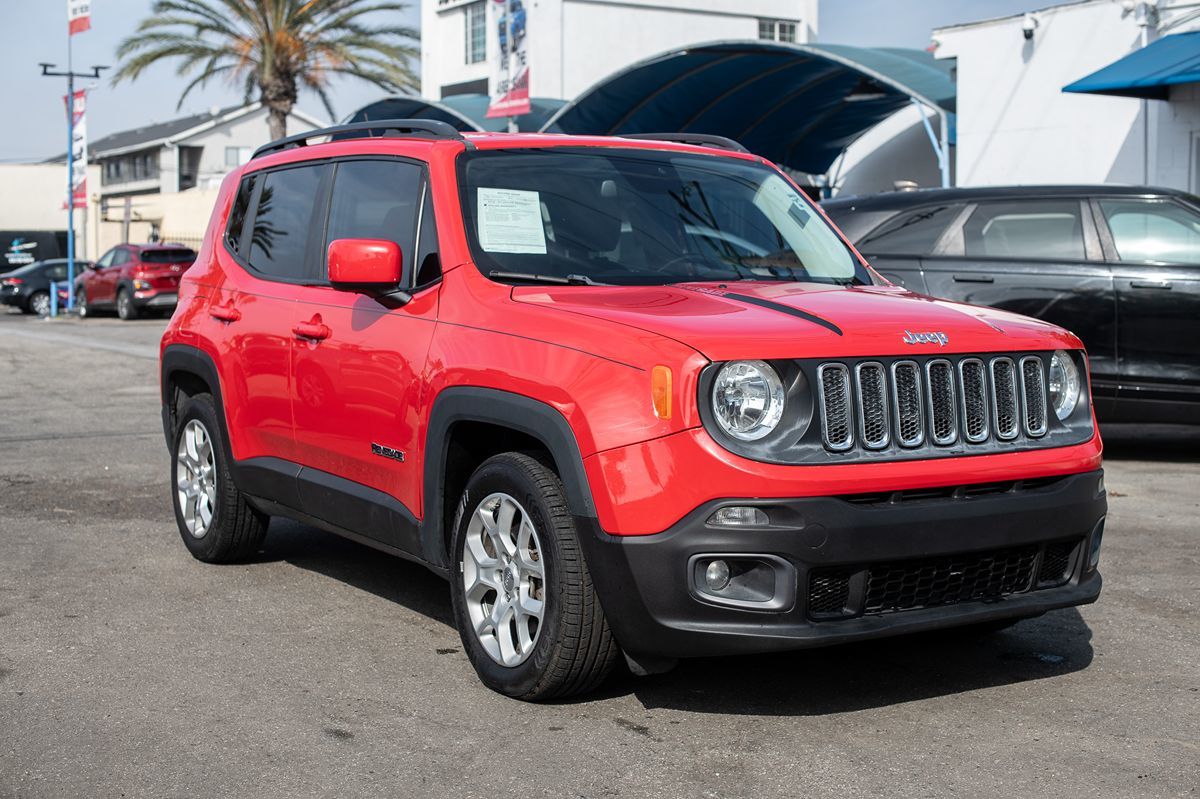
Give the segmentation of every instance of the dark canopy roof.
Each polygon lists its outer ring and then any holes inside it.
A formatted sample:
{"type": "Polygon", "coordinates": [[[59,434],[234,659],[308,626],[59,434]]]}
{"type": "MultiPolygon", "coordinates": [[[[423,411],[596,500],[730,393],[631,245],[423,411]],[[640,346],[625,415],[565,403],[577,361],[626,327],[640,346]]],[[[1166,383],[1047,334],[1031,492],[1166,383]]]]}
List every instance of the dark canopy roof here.
{"type": "MultiPolygon", "coordinates": [[[[507,129],[506,118],[490,119],[485,118],[490,97],[480,94],[463,94],[449,96],[439,101],[413,96],[397,96],[389,97],[363,107],[350,116],[345,122],[357,122],[386,119],[428,119],[446,122],[461,131],[503,131],[507,129]]],[[[566,101],[549,98],[532,98],[532,110],[530,114],[517,117],[519,131],[536,132],[566,101]]]]}
{"type": "Polygon", "coordinates": [[[1200,31],[1166,36],[1063,88],[1064,92],[1089,93],[1163,100],[1168,99],[1170,85],[1200,82],[1200,31]]]}
{"type": "Polygon", "coordinates": [[[793,169],[814,174],[823,173],[850,142],[912,100],[948,111],[954,111],[955,89],[947,64],[922,51],[891,48],[862,48],[839,45],[804,45],[763,41],[727,41],[691,46],[655,56],[611,75],[562,108],[543,129],[575,134],[679,132],[717,134],[738,140],[750,150],[793,169]]]}

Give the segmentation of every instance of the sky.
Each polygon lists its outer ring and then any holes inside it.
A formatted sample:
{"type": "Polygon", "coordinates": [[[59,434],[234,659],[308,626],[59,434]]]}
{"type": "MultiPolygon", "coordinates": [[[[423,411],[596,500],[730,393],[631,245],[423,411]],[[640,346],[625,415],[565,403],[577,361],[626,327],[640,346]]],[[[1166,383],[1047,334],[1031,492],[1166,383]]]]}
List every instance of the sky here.
{"type": "MultiPolygon", "coordinates": [[[[50,62],[66,68],[66,0],[0,0],[0,28],[6,35],[0,55],[0,108],[5,109],[4,124],[0,129],[0,162],[37,160],[65,151],[67,145],[62,99],[66,79],[42,77],[38,62],[50,62]]],[[[820,0],[818,41],[864,46],[927,47],[934,27],[1024,12],[1048,5],[1050,0],[820,0]]],[[[136,82],[116,85],[103,76],[89,97],[88,133],[93,140],[109,133],[242,102],[242,90],[219,80],[192,92],[177,112],[178,95],[187,81],[176,74],[174,66],[168,62],[143,74],[136,82]]],[[[115,48],[150,11],[152,0],[92,0],[92,30],[73,37],[74,68],[81,72],[93,65],[116,66],[115,48]]],[[[330,91],[339,119],[383,95],[382,91],[364,82],[340,78],[330,91]]],[[[324,121],[328,116],[315,96],[301,93],[299,108],[324,121]]],[[[418,27],[419,12],[415,0],[404,23],[418,27]]]]}

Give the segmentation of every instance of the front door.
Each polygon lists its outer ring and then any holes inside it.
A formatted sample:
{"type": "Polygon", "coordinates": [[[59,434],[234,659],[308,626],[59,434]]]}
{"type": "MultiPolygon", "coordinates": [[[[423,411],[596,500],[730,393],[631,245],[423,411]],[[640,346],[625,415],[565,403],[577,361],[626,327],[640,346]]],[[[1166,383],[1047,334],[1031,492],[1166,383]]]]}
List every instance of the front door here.
{"type": "Polygon", "coordinates": [[[1200,422],[1200,209],[1174,198],[1096,198],[1097,218],[1102,220],[1106,254],[1113,263],[1118,303],[1120,380],[1119,402],[1123,407],[1132,402],[1140,408],[1126,408],[1135,418],[1146,419],[1146,405],[1156,408],[1152,420],[1164,422],[1200,422]]]}
{"type": "Polygon", "coordinates": [[[396,242],[401,249],[405,287],[414,297],[404,306],[377,294],[324,285],[306,289],[305,300],[297,308],[300,330],[294,348],[295,391],[293,406],[298,461],[306,468],[301,472],[303,510],[317,518],[409,551],[418,551],[415,526],[405,524],[421,514],[420,406],[424,369],[438,310],[437,274],[416,276],[438,251],[432,207],[424,199],[427,189],[423,164],[394,159],[347,159],[336,163],[323,253],[335,239],[382,239],[396,242]],[[304,336],[316,330],[322,338],[304,336]]]}

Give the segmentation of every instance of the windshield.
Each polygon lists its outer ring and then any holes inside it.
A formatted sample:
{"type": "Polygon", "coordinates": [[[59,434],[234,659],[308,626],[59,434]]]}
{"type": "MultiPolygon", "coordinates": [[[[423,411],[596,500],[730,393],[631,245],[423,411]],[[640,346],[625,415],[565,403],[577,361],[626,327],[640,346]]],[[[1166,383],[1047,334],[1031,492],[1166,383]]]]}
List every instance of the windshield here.
{"type": "Polygon", "coordinates": [[[140,260],[144,263],[181,263],[194,261],[196,257],[196,253],[189,249],[158,249],[152,250],[148,249],[141,253],[140,260]]]}
{"type": "Polygon", "coordinates": [[[462,178],[464,211],[474,258],[481,271],[500,280],[525,278],[564,282],[650,285],[692,281],[783,280],[855,285],[872,283],[870,274],[820,215],[777,171],[760,164],[729,158],[679,153],[592,147],[474,152],[463,155],[462,178]]]}

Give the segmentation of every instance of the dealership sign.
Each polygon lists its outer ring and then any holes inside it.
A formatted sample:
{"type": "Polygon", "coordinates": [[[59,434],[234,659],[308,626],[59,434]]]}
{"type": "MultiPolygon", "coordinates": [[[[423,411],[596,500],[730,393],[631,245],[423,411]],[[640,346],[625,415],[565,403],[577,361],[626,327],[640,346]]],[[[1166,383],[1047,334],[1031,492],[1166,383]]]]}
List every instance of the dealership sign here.
{"type": "Polygon", "coordinates": [[[498,43],[492,78],[491,100],[486,114],[487,118],[508,117],[530,113],[529,68],[527,53],[527,10],[523,0],[496,0],[489,4],[491,25],[496,32],[498,43]]]}
{"type": "Polygon", "coordinates": [[[69,35],[81,33],[90,29],[90,4],[91,0],[67,0],[68,17],[69,25],[69,35]]]}
{"type": "MultiPolygon", "coordinates": [[[[73,103],[69,98],[63,98],[68,104],[68,111],[72,116],[72,137],[71,142],[72,156],[71,193],[75,208],[87,208],[87,189],[86,185],[87,165],[86,104],[86,91],[74,91],[73,103]]],[[[68,202],[64,201],[63,208],[67,207],[68,202]]]]}

